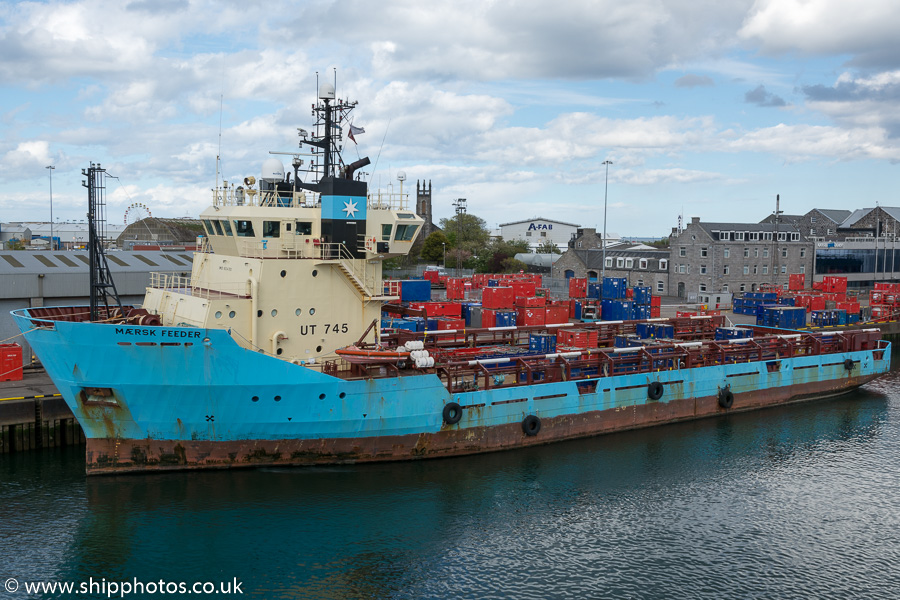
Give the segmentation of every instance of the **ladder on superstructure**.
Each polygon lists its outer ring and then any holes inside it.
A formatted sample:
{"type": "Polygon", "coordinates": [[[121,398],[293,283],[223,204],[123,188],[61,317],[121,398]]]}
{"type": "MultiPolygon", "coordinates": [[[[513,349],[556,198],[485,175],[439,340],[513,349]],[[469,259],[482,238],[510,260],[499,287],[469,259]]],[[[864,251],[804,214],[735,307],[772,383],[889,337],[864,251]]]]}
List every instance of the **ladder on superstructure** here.
{"type": "Polygon", "coordinates": [[[106,171],[98,164],[91,163],[90,168],[81,172],[87,179],[81,184],[88,189],[89,248],[90,258],[90,320],[95,321],[110,318],[113,314],[110,309],[111,306],[117,307],[119,315],[123,315],[122,305],[110,272],[104,251],[104,243],[106,238],[105,197],[105,181],[106,171]],[[100,306],[105,307],[105,312],[101,313],[100,306]]]}

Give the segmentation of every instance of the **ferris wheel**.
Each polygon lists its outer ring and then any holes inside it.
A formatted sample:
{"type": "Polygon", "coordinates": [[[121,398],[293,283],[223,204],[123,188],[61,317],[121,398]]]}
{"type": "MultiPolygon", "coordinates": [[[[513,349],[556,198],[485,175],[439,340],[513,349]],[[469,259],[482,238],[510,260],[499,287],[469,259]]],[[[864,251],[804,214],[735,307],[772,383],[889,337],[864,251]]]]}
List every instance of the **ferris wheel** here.
{"type": "Polygon", "coordinates": [[[125,210],[124,223],[127,226],[140,221],[145,218],[152,217],[150,210],[144,203],[133,203],[125,210]]]}

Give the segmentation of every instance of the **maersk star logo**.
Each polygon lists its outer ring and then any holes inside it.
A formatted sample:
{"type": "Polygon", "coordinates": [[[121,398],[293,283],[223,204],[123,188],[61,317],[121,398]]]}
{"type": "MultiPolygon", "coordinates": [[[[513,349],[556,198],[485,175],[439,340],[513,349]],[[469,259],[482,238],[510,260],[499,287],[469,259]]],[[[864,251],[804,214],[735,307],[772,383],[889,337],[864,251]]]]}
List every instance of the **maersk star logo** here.
{"type": "Polygon", "coordinates": [[[346,201],[344,209],[341,210],[347,214],[347,218],[351,218],[355,217],[356,212],[358,212],[357,203],[351,200],[352,201],[346,201]]]}

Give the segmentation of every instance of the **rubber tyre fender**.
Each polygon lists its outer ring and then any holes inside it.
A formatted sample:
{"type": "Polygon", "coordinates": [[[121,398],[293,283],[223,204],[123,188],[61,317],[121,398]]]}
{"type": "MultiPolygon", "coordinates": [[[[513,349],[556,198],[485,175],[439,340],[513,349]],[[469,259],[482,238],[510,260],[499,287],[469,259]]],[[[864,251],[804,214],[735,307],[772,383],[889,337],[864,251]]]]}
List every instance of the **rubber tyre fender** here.
{"type": "Polygon", "coordinates": [[[663,396],[664,392],[664,387],[662,383],[658,381],[654,381],[649,384],[647,390],[647,394],[649,399],[654,400],[659,400],[663,396]]]}
{"type": "Polygon", "coordinates": [[[522,422],[522,430],[526,436],[536,436],[539,432],[541,428],[541,422],[540,418],[534,415],[527,415],[522,422]]]}
{"type": "Polygon", "coordinates": [[[449,402],[444,407],[442,413],[442,417],[445,424],[450,425],[455,425],[461,420],[462,414],[462,408],[457,402],[449,402]]]}
{"type": "Polygon", "coordinates": [[[851,359],[849,358],[844,361],[844,366],[847,371],[852,371],[854,367],[855,362],[851,359]]]}
{"type": "Polygon", "coordinates": [[[724,387],[726,388],[721,389],[718,395],[718,404],[724,409],[729,409],[733,406],[734,400],[734,395],[731,391],[729,386],[724,387]]]}

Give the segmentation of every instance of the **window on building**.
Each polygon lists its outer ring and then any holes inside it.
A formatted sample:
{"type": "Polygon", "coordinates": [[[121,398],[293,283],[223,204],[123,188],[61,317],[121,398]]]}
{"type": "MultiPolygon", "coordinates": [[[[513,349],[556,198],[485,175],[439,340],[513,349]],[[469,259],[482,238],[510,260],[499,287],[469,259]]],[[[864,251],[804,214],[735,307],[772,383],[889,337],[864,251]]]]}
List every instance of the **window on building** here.
{"type": "Polygon", "coordinates": [[[804,274],[805,272],[805,266],[800,266],[799,268],[799,272],[800,274],[804,274]]]}
{"type": "Polygon", "coordinates": [[[758,272],[758,267],[757,265],[753,265],[753,273],[755,276],[758,272]]]}
{"type": "Polygon", "coordinates": [[[787,232],[778,232],[777,241],[786,241],[787,239],[787,232]]]}
{"type": "Polygon", "coordinates": [[[665,285],[663,281],[659,280],[657,282],[657,293],[662,294],[665,292],[665,285]]]}
{"type": "Polygon", "coordinates": [[[798,241],[800,240],[800,236],[799,232],[792,232],[790,235],[790,240],[793,241],[798,241]]]}
{"type": "Polygon", "coordinates": [[[750,232],[749,235],[749,241],[758,241],[759,239],[759,232],[750,232]]]}
{"type": "Polygon", "coordinates": [[[582,241],[578,241],[577,243],[577,247],[580,248],[582,247],[582,241]]]}
{"type": "Polygon", "coordinates": [[[686,255],[686,247],[679,247],[679,256],[681,257],[685,257],[686,255]]]}
{"type": "Polygon", "coordinates": [[[833,235],[834,233],[834,229],[828,228],[826,231],[826,235],[833,235]]]}
{"type": "Polygon", "coordinates": [[[540,234],[541,237],[545,237],[547,236],[547,232],[545,231],[541,231],[540,234]]]}
{"type": "Polygon", "coordinates": [[[801,248],[800,251],[800,258],[805,258],[806,252],[806,248],[801,248]]]}
{"type": "Polygon", "coordinates": [[[723,273],[724,275],[728,275],[729,273],[729,266],[727,265],[726,264],[723,268],[723,273]]]}
{"type": "Polygon", "coordinates": [[[680,264],[679,266],[678,264],[678,272],[683,274],[684,272],[685,274],[685,266],[684,264],[680,264]]]}
{"type": "Polygon", "coordinates": [[[811,228],[809,231],[809,235],[811,236],[815,236],[816,234],[816,230],[815,228],[811,228]]]}
{"type": "Polygon", "coordinates": [[[750,254],[750,249],[748,248],[744,248],[743,251],[743,255],[745,258],[749,258],[750,254]]]}
{"type": "Polygon", "coordinates": [[[769,254],[769,249],[767,248],[763,248],[763,258],[768,258],[769,254]]]}
{"type": "Polygon", "coordinates": [[[613,258],[611,257],[607,257],[605,266],[608,268],[612,268],[613,266],[613,258]]]}
{"type": "Polygon", "coordinates": [[[666,271],[667,271],[668,266],[667,261],[666,259],[661,259],[659,262],[659,270],[666,271]]]}
{"type": "Polygon", "coordinates": [[[707,285],[703,283],[699,284],[699,291],[702,292],[706,292],[707,290],[707,285]]]}
{"type": "Polygon", "coordinates": [[[744,275],[748,275],[749,273],[749,267],[748,265],[744,265],[743,268],[743,273],[744,275]]]}
{"type": "Polygon", "coordinates": [[[816,222],[816,218],[815,216],[811,216],[810,219],[810,223],[815,224],[816,222]]]}
{"type": "Polygon", "coordinates": [[[763,232],[763,240],[766,241],[772,241],[773,237],[773,233],[771,232],[763,232]]]}
{"type": "Polygon", "coordinates": [[[743,232],[735,232],[734,235],[734,240],[737,241],[743,241],[745,237],[745,233],[743,232]]]}
{"type": "Polygon", "coordinates": [[[625,263],[625,259],[622,257],[617,257],[616,262],[617,269],[618,268],[623,268],[625,263]]]}
{"type": "Polygon", "coordinates": [[[781,251],[781,255],[784,259],[785,258],[788,256],[788,249],[786,248],[782,248],[781,251]]]}
{"type": "Polygon", "coordinates": [[[782,264],[784,265],[781,265],[781,273],[784,274],[786,273],[786,265],[782,264]]]}
{"type": "Polygon", "coordinates": [[[754,251],[754,256],[755,258],[759,258],[759,248],[755,248],[754,251]]]}
{"type": "Polygon", "coordinates": [[[643,287],[644,285],[642,277],[641,279],[640,277],[637,281],[636,285],[639,287],[643,287]]]}
{"type": "Polygon", "coordinates": [[[739,292],[745,292],[746,290],[746,285],[744,284],[740,284],[739,292]]]}
{"type": "Polygon", "coordinates": [[[723,251],[723,258],[729,258],[730,256],[730,249],[728,248],[724,248],[723,251]]]}
{"type": "Polygon", "coordinates": [[[707,267],[705,264],[701,264],[700,267],[700,274],[706,274],[707,272],[707,267]]]}
{"type": "Polygon", "coordinates": [[[526,237],[531,237],[532,235],[532,231],[526,231],[525,233],[526,237]]]}
{"type": "Polygon", "coordinates": [[[701,247],[700,250],[700,257],[707,257],[708,255],[708,248],[706,247],[701,247]]]}
{"type": "Polygon", "coordinates": [[[731,232],[720,232],[719,237],[720,241],[729,241],[731,237],[731,232]]]}
{"type": "Polygon", "coordinates": [[[639,269],[645,270],[648,266],[647,259],[639,259],[639,269]]]}
{"type": "Polygon", "coordinates": [[[762,268],[762,274],[766,275],[767,273],[768,275],[768,265],[763,265],[762,268]]]}
{"type": "Polygon", "coordinates": [[[722,290],[723,292],[727,292],[729,291],[729,287],[727,283],[723,284],[722,285],[722,290]]]}

